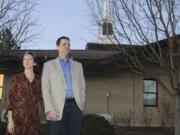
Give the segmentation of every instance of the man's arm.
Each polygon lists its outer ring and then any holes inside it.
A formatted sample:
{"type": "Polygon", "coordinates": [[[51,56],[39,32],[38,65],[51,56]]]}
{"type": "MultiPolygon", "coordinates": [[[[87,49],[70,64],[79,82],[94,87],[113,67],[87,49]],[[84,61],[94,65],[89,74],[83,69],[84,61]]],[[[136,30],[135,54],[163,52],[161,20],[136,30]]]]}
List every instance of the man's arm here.
{"type": "Polygon", "coordinates": [[[44,104],[45,113],[48,113],[50,111],[55,110],[52,102],[51,91],[51,85],[50,76],[49,72],[47,68],[47,64],[45,63],[43,67],[42,76],[41,85],[42,83],[42,93],[44,104]]]}

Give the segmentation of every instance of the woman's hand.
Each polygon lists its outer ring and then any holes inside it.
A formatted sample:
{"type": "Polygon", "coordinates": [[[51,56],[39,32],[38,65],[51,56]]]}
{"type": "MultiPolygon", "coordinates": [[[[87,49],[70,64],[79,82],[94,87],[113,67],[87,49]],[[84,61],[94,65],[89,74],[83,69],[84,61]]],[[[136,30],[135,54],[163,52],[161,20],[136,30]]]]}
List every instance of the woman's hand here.
{"type": "Polygon", "coordinates": [[[9,133],[12,134],[14,131],[14,123],[12,119],[8,121],[8,125],[7,128],[9,133]]]}

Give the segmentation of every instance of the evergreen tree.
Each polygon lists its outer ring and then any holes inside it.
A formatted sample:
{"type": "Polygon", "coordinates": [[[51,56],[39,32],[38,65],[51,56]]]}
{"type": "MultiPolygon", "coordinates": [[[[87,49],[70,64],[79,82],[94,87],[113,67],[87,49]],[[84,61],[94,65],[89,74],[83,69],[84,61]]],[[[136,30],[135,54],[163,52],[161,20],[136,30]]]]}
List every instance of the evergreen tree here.
{"type": "Polygon", "coordinates": [[[3,50],[15,50],[20,49],[20,45],[17,45],[13,37],[13,35],[10,30],[10,29],[7,28],[0,31],[0,49],[3,50]]]}

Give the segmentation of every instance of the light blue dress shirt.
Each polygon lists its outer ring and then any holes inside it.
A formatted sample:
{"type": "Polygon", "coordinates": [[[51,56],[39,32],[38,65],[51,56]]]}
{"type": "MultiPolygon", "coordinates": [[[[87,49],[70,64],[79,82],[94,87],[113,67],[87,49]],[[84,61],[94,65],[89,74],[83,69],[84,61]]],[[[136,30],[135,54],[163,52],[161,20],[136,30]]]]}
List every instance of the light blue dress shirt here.
{"type": "Polygon", "coordinates": [[[60,65],[62,68],[64,74],[65,82],[67,87],[66,94],[66,99],[70,99],[74,98],[73,93],[72,85],[72,81],[71,66],[70,61],[67,57],[67,59],[63,59],[59,58],[60,65]]]}

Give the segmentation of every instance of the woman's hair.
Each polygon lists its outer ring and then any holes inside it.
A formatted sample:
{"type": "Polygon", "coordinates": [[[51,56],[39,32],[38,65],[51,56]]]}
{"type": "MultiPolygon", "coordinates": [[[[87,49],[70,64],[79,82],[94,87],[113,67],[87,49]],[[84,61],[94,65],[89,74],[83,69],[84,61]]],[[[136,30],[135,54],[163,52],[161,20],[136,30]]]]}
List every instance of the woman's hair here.
{"type": "Polygon", "coordinates": [[[23,59],[25,55],[31,55],[35,61],[35,56],[32,52],[28,51],[26,51],[23,56],[23,59]]]}

